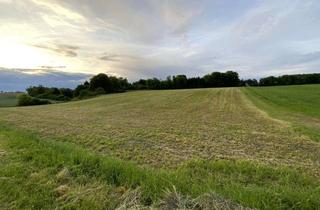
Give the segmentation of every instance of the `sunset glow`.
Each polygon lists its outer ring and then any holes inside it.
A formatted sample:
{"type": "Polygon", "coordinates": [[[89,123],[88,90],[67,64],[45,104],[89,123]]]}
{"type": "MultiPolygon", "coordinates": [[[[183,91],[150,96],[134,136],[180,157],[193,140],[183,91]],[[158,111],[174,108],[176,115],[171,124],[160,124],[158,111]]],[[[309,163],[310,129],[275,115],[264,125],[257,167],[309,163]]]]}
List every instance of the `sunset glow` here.
{"type": "Polygon", "coordinates": [[[36,68],[40,68],[40,66],[46,65],[52,61],[53,56],[39,50],[33,47],[20,43],[9,40],[0,39],[0,49],[1,47],[0,54],[1,59],[0,62],[0,66],[8,68],[25,68],[29,69],[36,68]]]}

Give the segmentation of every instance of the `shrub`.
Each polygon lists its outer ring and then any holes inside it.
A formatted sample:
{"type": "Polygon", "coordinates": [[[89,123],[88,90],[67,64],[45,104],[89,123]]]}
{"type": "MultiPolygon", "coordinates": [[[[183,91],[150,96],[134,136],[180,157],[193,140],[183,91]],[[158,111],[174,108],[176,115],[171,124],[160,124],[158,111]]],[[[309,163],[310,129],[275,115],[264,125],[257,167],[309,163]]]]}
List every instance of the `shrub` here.
{"type": "Polygon", "coordinates": [[[69,99],[73,98],[73,90],[68,88],[60,88],[60,94],[64,96],[65,98],[69,98],[69,99]]]}
{"type": "Polygon", "coordinates": [[[73,92],[73,96],[76,97],[78,97],[79,96],[81,91],[84,90],[88,90],[90,85],[88,81],[84,82],[84,83],[77,86],[73,92]]]}
{"type": "Polygon", "coordinates": [[[48,100],[45,100],[29,96],[28,94],[22,94],[18,96],[18,105],[21,106],[26,106],[39,105],[50,104],[52,103],[48,100]]]}
{"type": "Polygon", "coordinates": [[[85,90],[81,90],[78,97],[80,99],[84,99],[96,96],[98,94],[94,91],[91,91],[87,89],[83,89],[85,90]]]}
{"type": "Polygon", "coordinates": [[[73,90],[68,88],[59,88],[61,89],[54,87],[50,88],[48,87],[44,87],[40,85],[41,86],[33,86],[26,89],[29,96],[41,99],[45,99],[59,101],[68,101],[72,99],[73,97],[73,90]]]}
{"type": "Polygon", "coordinates": [[[85,99],[93,97],[100,95],[102,95],[106,93],[103,88],[100,87],[96,89],[97,90],[92,91],[89,89],[84,89],[79,92],[78,99],[85,99]]]}

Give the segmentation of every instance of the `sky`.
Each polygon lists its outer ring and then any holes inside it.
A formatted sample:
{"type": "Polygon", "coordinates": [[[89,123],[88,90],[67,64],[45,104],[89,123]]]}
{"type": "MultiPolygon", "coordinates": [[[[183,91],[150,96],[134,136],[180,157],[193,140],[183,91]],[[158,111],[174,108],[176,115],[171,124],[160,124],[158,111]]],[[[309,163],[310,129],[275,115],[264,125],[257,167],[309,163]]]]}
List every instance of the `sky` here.
{"type": "Polygon", "coordinates": [[[31,85],[39,85],[65,87],[74,87],[94,74],[101,73],[117,76],[125,77],[132,81],[142,78],[158,77],[163,79],[169,75],[184,74],[188,76],[202,76],[210,72],[233,70],[238,72],[241,78],[260,78],[265,76],[301,73],[320,73],[320,0],[148,0],[0,0],[0,89],[5,91],[22,90],[31,85]]]}

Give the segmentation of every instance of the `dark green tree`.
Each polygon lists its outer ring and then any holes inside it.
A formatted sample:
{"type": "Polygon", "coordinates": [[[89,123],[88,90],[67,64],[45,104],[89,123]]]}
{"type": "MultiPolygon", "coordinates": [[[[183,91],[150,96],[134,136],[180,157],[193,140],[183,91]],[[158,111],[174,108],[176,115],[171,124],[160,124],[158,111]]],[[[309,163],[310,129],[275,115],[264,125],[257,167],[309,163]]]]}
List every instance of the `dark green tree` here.
{"type": "Polygon", "coordinates": [[[110,78],[105,74],[101,73],[95,76],[90,79],[90,89],[91,91],[95,91],[96,89],[101,88],[107,93],[113,92],[112,91],[112,84],[110,78]]]}
{"type": "Polygon", "coordinates": [[[188,81],[186,75],[175,75],[177,76],[173,76],[173,87],[177,89],[180,89],[187,88],[188,81]]]}

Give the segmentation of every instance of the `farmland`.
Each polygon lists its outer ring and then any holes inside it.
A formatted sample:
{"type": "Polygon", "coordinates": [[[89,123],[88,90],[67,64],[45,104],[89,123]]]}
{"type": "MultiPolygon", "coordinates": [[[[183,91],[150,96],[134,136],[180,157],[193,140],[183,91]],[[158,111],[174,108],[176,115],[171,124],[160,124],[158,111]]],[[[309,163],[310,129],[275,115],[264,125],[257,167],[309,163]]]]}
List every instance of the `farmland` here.
{"type": "Polygon", "coordinates": [[[9,107],[16,106],[17,104],[17,95],[19,94],[15,93],[0,93],[0,107],[9,107]]]}
{"type": "Polygon", "coordinates": [[[13,208],[29,208],[33,206],[48,208],[62,207],[87,208],[92,205],[99,209],[106,208],[110,209],[123,207],[127,193],[135,194],[139,199],[135,199],[134,205],[161,207],[168,204],[170,199],[176,197],[181,208],[189,208],[194,207],[206,209],[203,199],[215,200],[219,194],[224,201],[225,207],[236,208],[246,207],[268,209],[315,209],[319,208],[320,146],[317,140],[317,126],[319,126],[319,85],[307,86],[259,88],[226,88],[152,91],[139,91],[101,96],[92,99],[44,106],[1,108],[0,149],[2,173],[0,183],[7,187],[0,189],[0,194],[3,198],[0,207],[13,208]],[[29,201],[24,200],[30,192],[33,197],[29,201]],[[44,199],[39,199],[39,190],[44,199]],[[25,183],[26,176],[31,179],[25,183]],[[15,176],[13,171],[20,171],[15,176]]]}
{"type": "Polygon", "coordinates": [[[253,88],[245,89],[248,96],[259,108],[264,110],[271,116],[275,118],[290,122],[294,129],[301,133],[305,134],[315,141],[320,141],[320,109],[319,111],[320,103],[320,85],[306,85],[302,86],[287,86],[273,87],[253,88]]]}

